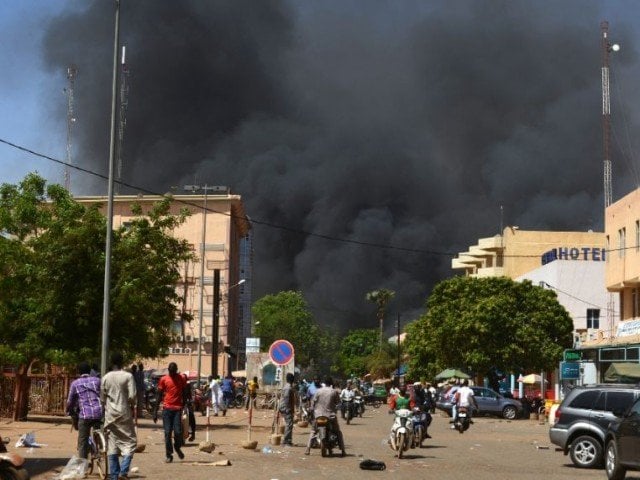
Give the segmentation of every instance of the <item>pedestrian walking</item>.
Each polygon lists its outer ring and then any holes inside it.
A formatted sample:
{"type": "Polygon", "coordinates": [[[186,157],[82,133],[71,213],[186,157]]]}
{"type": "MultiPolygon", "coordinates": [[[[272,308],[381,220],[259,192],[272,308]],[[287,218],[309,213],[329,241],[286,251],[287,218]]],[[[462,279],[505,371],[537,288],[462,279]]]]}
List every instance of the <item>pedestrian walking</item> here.
{"type": "Polygon", "coordinates": [[[218,413],[221,409],[224,417],[226,414],[226,406],[224,402],[223,395],[221,388],[219,374],[213,378],[210,384],[211,402],[212,407],[214,411],[214,416],[218,416],[218,413]]]}
{"type": "Polygon", "coordinates": [[[91,369],[90,365],[86,362],[81,362],[78,366],[78,372],[81,376],[72,382],[70,386],[66,409],[67,413],[72,416],[77,416],[78,441],[77,444],[78,456],[81,458],[87,458],[88,452],[88,440],[91,428],[99,428],[102,423],[103,410],[100,398],[100,378],[90,375],[91,369]]]}
{"type": "Polygon", "coordinates": [[[132,365],[132,373],[133,373],[136,386],[137,398],[137,406],[136,404],[138,418],[143,418],[144,414],[143,411],[145,391],[144,372],[142,363],[138,363],[137,365],[132,365]]]}
{"type": "Polygon", "coordinates": [[[294,375],[291,373],[287,373],[286,378],[286,383],[282,390],[279,405],[279,412],[282,416],[285,424],[285,429],[282,444],[285,445],[292,445],[293,422],[295,411],[295,390],[293,385],[294,379],[294,375]]]}
{"type": "Polygon", "coordinates": [[[183,444],[182,415],[182,410],[184,406],[184,390],[186,385],[186,381],[184,377],[178,373],[178,368],[176,362],[171,362],[168,366],[168,374],[162,377],[158,384],[158,390],[163,403],[163,423],[165,443],[166,463],[172,463],[174,450],[180,459],[184,459],[184,454],[181,449],[183,444]]]}
{"type": "Polygon", "coordinates": [[[185,381],[185,387],[183,391],[183,400],[184,406],[188,416],[189,430],[189,434],[188,441],[192,442],[195,440],[196,422],[195,418],[194,409],[193,398],[194,394],[192,385],[189,383],[187,375],[185,373],[181,373],[185,381]]]}
{"type": "Polygon", "coordinates": [[[134,419],[134,412],[137,398],[134,378],[132,374],[123,370],[123,357],[121,353],[115,352],[111,355],[112,370],[106,374],[102,380],[101,389],[101,400],[104,406],[105,414],[104,429],[107,434],[107,450],[109,465],[109,473],[111,480],[117,480],[128,477],[130,467],[137,444],[137,438],[134,419]],[[120,456],[122,456],[122,463],[120,463],[120,456]]]}

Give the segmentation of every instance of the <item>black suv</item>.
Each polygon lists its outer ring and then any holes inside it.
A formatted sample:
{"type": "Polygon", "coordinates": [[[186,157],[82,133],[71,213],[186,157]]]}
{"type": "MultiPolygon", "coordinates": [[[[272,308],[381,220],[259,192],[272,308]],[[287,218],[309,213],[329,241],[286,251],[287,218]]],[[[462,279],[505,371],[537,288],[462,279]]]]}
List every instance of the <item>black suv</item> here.
{"type": "Polygon", "coordinates": [[[597,385],[578,386],[570,390],[555,413],[555,424],[550,428],[549,436],[552,443],[561,447],[565,455],[570,454],[571,460],[577,467],[590,468],[602,465],[605,436],[609,424],[624,414],[634,401],[640,397],[640,385],[601,384],[597,385]]]}
{"type": "Polygon", "coordinates": [[[624,480],[627,470],[640,470],[640,400],[637,400],[626,413],[623,417],[615,421],[610,424],[605,437],[605,443],[606,447],[605,456],[605,468],[607,476],[609,480],[624,480]]]}

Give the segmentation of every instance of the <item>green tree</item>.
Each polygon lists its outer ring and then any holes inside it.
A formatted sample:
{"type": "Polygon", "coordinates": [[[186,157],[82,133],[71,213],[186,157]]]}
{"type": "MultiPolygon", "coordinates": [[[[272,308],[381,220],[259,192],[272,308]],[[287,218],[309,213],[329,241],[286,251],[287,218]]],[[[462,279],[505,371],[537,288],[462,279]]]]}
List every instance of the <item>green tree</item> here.
{"type": "Polygon", "coordinates": [[[366,359],[366,366],[368,373],[370,373],[373,379],[391,378],[396,368],[396,357],[397,347],[387,341],[382,348],[370,354],[366,359]]]}
{"type": "Polygon", "coordinates": [[[256,301],[252,308],[252,316],[254,320],[256,334],[261,340],[262,349],[266,350],[275,340],[282,339],[288,340],[295,348],[295,362],[302,367],[308,367],[312,361],[316,364],[320,363],[322,359],[323,346],[327,346],[327,340],[313,320],[312,315],[301,292],[295,291],[284,291],[273,295],[267,295],[256,301]]]}
{"type": "Polygon", "coordinates": [[[427,312],[418,320],[407,326],[407,337],[403,345],[409,357],[409,373],[412,378],[432,377],[445,367],[462,367],[474,372],[489,375],[495,369],[511,372],[552,370],[561,358],[564,349],[571,347],[573,322],[566,310],[558,303],[556,295],[553,291],[532,285],[531,281],[517,282],[505,277],[476,278],[456,277],[440,283],[435,287],[427,302],[427,312]]]}
{"type": "Polygon", "coordinates": [[[367,365],[368,357],[374,352],[379,351],[378,344],[378,333],[377,329],[359,329],[352,330],[341,340],[336,362],[334,366],[338,373],[347,376],[354,374],[358,376],[362,376],[370,371],[367,365]]]}
{"type": "MultiPolygon", "coordinates": [[[[0,320],[0,363],[19,365],[23,375],[34,361],[67,365],[82,359],[99,357],[101,342],[106,221],[97,206],[85,206],[74,201],[66,190],[58,185],[47,185],[45,180],[36,174],[30,174],[18,185],[4,184],[0,186],[0,320]]],[[[120,349],[128,356],[154,356],[170,344],[172,323],[178,314],[181,299],[174,287],[180,277],[179,265],[192,256],[187,242],[171,237],[172,230],[185,220],[186,211],[177,216],[169,215],[170,199],[164,198],[143,215],[139,206],[132,207],[136,217],[127,225],[115,231],[113,240],[110,334],[110,347],[120,349]]]]}
{"type": "Polygon", "coordinates": [[[383,323],[387,305],[395,295],[395,292],[387,289],[380,289],[374,291],[368,292],[365,297],[367,301],[375,303],[377,306],[377,316],[379,323],[379,346],[381,350],[383,348],[384,332],[383,323]]]}

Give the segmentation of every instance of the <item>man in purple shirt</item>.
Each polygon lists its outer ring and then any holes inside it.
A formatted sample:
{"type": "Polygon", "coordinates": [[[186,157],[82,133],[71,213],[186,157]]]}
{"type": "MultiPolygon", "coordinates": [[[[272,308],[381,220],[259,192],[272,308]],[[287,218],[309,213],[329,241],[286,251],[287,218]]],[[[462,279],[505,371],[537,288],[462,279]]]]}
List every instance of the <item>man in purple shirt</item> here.
{"type": "Polygon", "coordinates": [[[88,439],[91,428],[99,428],[102,422],[103,410],[100,398],[100,379],[95,376],[90,376],[91,369],[88,363],[83,362],[78,365],[78,372],[82,375],[71,384],[66,407],[68,415],[77,411],[78,415],[78,456],[81,458],[87,458],[88,452],[88,439]]]}

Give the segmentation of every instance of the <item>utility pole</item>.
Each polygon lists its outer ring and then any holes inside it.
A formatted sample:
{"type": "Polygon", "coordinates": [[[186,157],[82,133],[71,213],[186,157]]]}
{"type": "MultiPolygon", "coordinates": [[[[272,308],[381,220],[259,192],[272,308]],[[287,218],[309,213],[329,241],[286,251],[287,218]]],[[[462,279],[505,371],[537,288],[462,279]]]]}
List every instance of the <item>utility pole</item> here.
{"type": "Polygon", "coordinates": [[[67,96],[67,130],[66,153],[66,163],[64,170],[64,185],[66,190],[70,192],[70,166],[72,162],[72,127],[76,120],[74,113],[74,90],[75,80],[77,73],[77,68],[74,64],[70,64],[67,70],[67,88],[65,89],[67,96]]]}

